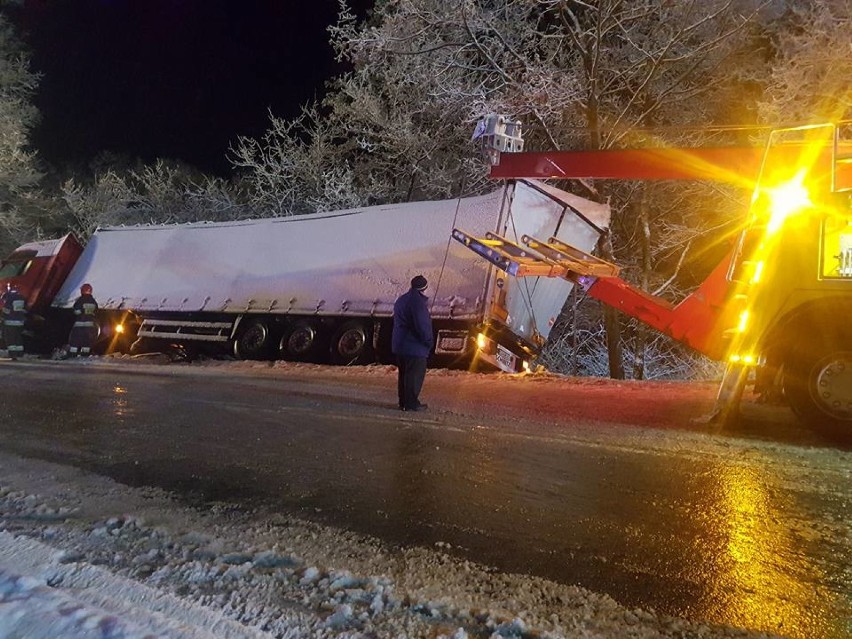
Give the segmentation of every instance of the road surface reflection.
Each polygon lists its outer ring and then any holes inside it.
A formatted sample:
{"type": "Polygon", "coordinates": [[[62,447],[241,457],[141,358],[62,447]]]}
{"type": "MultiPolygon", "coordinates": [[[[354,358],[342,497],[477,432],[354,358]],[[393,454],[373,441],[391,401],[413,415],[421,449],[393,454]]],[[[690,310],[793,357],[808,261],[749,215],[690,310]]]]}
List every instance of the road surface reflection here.
{"type": "Polygon", "coordinates": [[[812,561],[806,539],[796,539],[794,522],[798,514],[795,493],[770,488],[780,483],[769,476],[771,465],[752,464],[722,464],[717,470],[718,488],[714,491],[715,509],[706,522],[710,529],[705,539],[718,539],[718,545],[709,543],[702,574],[707,587],[704,599],[697,607],[698,613],[709,618],[724,618],[741,627],[773,629],[779,633],[802,637],[841,636],[850,629],[841,622],[832,622],[832,611],[843,608],[842,595],[826,587],[826,577],[818,562],[812,561]]]}
{"type": "Polygon", "coordinates": [[[581,440],[555,435],[533,423],[503,429],[469,419],[429,414],[412,418],[390,409],[337,397],[288,394],[279,380],[232,380],[222,377],[163,377],[76,370],[70,375],[34,368],[2,377],[7,391],[0,397],[0,443],[7,450],[86,467],[132,485],[153,485],[176,491],[191,501],[222,500],[276,512],[286,511],[399,544],[433,546],[502,571],[532,574],[606,593],[622,604],[714,623],[736,625],[803,639],[852,637],[850,502],[852,487],[848,452],[809,458],[790,447],[727,439],[721,445],[709,437],[647,431],[646,441],[608,436],[581,440]]]}

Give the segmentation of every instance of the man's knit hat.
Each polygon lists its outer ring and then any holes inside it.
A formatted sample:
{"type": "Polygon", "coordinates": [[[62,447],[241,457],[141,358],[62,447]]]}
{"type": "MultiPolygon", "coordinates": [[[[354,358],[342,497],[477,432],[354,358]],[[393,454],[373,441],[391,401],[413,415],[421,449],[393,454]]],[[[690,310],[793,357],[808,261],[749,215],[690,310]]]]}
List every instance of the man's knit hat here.
{"type": "Polygon", "coordinates": [[[428,286],[428,282],[425,277],[421,275],[416,275],[411,281],[411,287],[416,290],[421,291],[425,290],[428,286]]]}

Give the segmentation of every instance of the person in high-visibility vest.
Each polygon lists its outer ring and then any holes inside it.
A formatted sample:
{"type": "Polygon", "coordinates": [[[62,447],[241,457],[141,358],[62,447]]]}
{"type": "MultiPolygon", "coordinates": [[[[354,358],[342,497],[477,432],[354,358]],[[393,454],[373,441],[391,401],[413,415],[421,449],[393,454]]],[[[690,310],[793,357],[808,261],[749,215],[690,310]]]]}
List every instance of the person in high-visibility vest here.
{"type": "Polygon", "coordinates": [[[87,283],[81,286],[80,295],[74,303],[73,308],[75,315],[75,321],[69,336],[69,355],[74,356],[80,355],[89,356],[98,335],[98,326],[96,320],[96,313],[98,309],[98,305],[93,295],[93,287],[87,283]]]}
{"type": "Polygon", "coordinates": [[[7,289],[3,297],[2,321],[3,337],[10,358],[15,361],[24,353],[23,338],[23,330],[27,314],[26,301],[13,284],[7,284],[7,289]]]}

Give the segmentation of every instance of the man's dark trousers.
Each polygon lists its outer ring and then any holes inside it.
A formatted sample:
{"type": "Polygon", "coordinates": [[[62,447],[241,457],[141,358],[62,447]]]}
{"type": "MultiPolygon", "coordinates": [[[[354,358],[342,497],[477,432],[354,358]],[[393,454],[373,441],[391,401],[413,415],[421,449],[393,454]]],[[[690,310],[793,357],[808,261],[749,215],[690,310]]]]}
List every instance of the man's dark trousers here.
{"type": "Polygon", "coordinates": [[[409,410],[417,408],[420,404],[419,397],[425,378],[427,367],[427,358],[417,357],[398,356],[398,392],[400,408],[404,408],[409,410]]]}

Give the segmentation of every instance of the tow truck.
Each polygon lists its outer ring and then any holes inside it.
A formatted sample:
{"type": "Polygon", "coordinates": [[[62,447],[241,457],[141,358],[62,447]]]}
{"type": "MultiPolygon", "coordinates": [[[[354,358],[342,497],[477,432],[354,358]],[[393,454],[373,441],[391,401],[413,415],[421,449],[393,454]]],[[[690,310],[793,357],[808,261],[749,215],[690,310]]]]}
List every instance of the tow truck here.
{"type": "Polygon", "coordinates": [[[752,188],[751,203],[728,253],[693,292],[677,304],[638,288],[621,277],[618,266],[553,238],[522,237],[519,245],[499,236],[476,237],[456,228],[452,236],[510,275],[558,277],[576,283],[586,294],[725,364],[712,420],[723,424],[735,418],[747,381],[753,377],[763,391],[772,386],[804,423],[833,437],[852,438],[852,197],[852,144],[847,138],[849,123],[830,123],[772,130],[764,147],[650,148],[590,151],[512,152],[523,147],[520,123],[503,116],[489,116],[481,141],[491,160],[492,179],[538,178],[542,179],[715,180],[752,188]]]}

